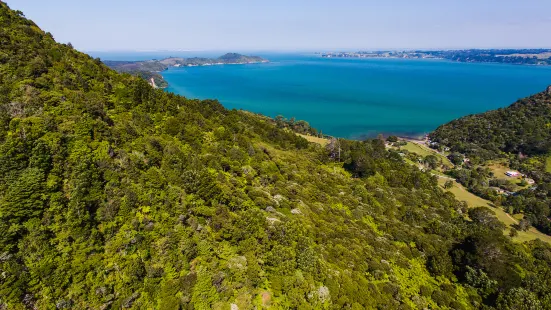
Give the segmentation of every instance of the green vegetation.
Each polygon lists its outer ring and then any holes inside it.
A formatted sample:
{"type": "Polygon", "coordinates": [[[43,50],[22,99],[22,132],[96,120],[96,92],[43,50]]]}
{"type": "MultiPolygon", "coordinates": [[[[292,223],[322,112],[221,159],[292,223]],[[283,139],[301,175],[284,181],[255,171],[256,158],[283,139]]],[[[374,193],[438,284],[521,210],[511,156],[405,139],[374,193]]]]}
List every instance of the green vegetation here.
{"type": "Polygon", "coordinates": [[[123,73],[127,73],[139,76],[149,81],[153,78],[158,88],[165,88],[169,85],[158,72],[164,71],[171,67],[201,66],[225,64],[237,64],[260,63],[267,62],[267,60],[257,56],[247,56],[235,53],[228,53],[218,58],[200,58],[196,57],[192,58],[187,58],[171,57],[160,60],[134,61],[117,61],[105,60],[104,63],[108,66],[117,71],[123,73]]]}
{"type": "MultiPolygon", "coordinates": [[[[471,208],[483,206],[486,207],[492,206],[491,205],[490,201],[481,198],[468,191],[460,184],[452,180],[451,187],[447,188],[448,191],[454,194],[457,199],[461,201],[465,201],[471,208]]],[[[444,188],[446,183],[450,181],[449,179],[440,177],[438,181],[440,185],[444,188]]]]}
{"type": "Polygon", "coordinates": [[[242,64],[268,62],[266,60],[257,56],[247,56],[235,53],[228,53],[217,58],[203,58],[195,57],[191,58],[171,57],[160,60],[134,61],[114,61],[106,60],[105,64],[114,69],[120,72],[133,72],[137,71],[156,72],[164,71],[170,67],[189,66],[199,66],[225,64],[242,64]]]}
{"type": "Polygon", "coordinates": [[[383,140],[353,141],[334,139],[324,147],[309,142],[294,133],[301,128],[242,111],[227,110],[214,100],[192,100],[152,88],[141,78],[115,72],[97,60],[76,51],[69,45],[59,44],[30,21],[0,2],[0,268],[0,309],[229,309],[232,303],[240,309],[426,309],[519,309],[519,304],[534,309],[551,309],[551,246],[538,240],[519,245],[503,234],[503,225],[486,208],[472,208],[465,220],[464,205],[439,187],[436,177],[406,163],[398,151],[386,150],[383,140]]]}
{"type": "Polygon", "coordinates": [[[139,77],[140,77],[149,82],[152,78],[155,83],[156,88],[164,88],[168,87],[168,82],[166,82],[161,74],[153,72],[143,71],[135,71],[133,72],[129,72],[127,73],[135,75],[139,77]]]}
{"type": "Polygon", "coordinates": [[[438,182],[441,187],[452,193],[453,193],[458,200],[466,202],[469,208],[473,208],[482,206],[486,207],[490,207],[495,214],[496,218],[506,226],[504,233],[509,234],[513,230],[517,232],[513,239],[518,242],[524,242],[539,239],[548,243],[551,244],[551,236],[543,234],[534,228],[530,228],[526,230],[521,230],[519,231],[515,228],[518,227],[519,221],[523,218],[523,214],[516,214],[512,216],[505,212],[502,208],[494,207],[492,203],[468,191],[460,183],[443,178],[439,178],[438,182]],[[446,188],[446,183],[450,182],[450,187],[446,188]]]}
{"type": "Polygon", "coordinates": [[[438,152],[425,146],[418,143],[408,141],[406,145],[399,147],[412,153],[415,153],[423,157],[431,156],[435,156],[440,163],[445,166],[449,168],[453,167],[453,165],[449,159],[445,156],[438,152]]]}
{"type": "Polygon", "coordinates": [[[328,145],[330,142],[330,140],[326,138],[322,138],[314,136],[307,135],[301,134],[297,134],[300,136],[307,140],[307,141],[319,144],[319,145],[324,146],[328,145]]]}
{"type": "Polygon", "coordinates": [[[439,127],[430,137],[434,146],[440,148],[447,146],[454,152],[465,154],[472,162],[461,170],[452,171],[451,175],[455,177],[472,192],[492,201],[497,205],[501,206],[511,214],[524,214],[526,221],[544,233],[551,235],[551,174],[548,169],[549,155],[551,151],[551,86],[546,91],[518,101],[509,107],[476,115],[468,116],[439,127]],[[525,173],[530,179],[505,177],[505,171],[517,169],[525,173]],[[500,195],[492,187],[509,192],[506,196],[500,195]],[[529,183],[533,178],[535,186],[529,183]]]}
{"type": "Polygon", "coordinates": [[[424,157],[427,156],[432,155],[437,152],[431,151],[422,147],[416,143],[411,142],[407,142],[406,145],[405,145],[400,148],[403,149],[413,153],[416,153],[424,157]]]}
{"type": "Polygon", "coordinates": [[[479,158],[485,160],[503,157],[507,154],[521,154],[530,156],[546,154],[551,151],[551,110],[549,106],[551,99],[551,87],[549,90],[518,101],[509,107],[488,112],[464,117],[441,126],[429,136],[434,143],[448,146],[454,151],[462,153],[473,158],[479,158]]]}
{"type": "Polygon", "coordinates": [[[551,155],[547,155],[549,156],[545,157],[545,172],[550,173],[551,173],[551,155]]]}

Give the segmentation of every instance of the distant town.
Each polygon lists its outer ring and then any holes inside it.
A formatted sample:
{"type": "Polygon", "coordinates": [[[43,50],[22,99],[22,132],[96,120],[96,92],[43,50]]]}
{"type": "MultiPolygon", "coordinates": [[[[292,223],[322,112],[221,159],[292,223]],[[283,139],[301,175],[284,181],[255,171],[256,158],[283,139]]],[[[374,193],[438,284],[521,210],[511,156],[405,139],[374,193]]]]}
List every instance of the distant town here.
{"type": "Polygon", "coordinates": [[[465,50],[445,50],[433,51],[421,50],[399,51],[369,51],[347,52],[335,52],[317,53],[324,58],[398,58],[421,59],[444,59],[461,62],[476,62],[499,63],[503,63],[523,65],[551,65],[551,49],[489,49],[485,50],[481,49],[467,49],[465,50]]]}

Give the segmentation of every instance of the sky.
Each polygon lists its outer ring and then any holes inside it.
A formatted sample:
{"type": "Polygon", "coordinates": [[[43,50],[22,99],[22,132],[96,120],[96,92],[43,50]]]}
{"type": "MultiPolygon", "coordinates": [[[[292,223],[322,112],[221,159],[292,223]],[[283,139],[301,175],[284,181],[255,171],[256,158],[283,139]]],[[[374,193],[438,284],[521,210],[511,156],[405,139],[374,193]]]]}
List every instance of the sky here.
{"type": "Polygon", "coordinates": [[[46,31],[51,32],[59,42],[68,43],[83,51],[148,51],[171,50],[212,51],[222,50],[243,51],[300,51],[362,50],[385,49],[422,49],[551,47],[551,0],[349,0],[345,1],[333,0],[230,0],[97,0],[93,1],[71,0],[6,0],[10,7],[21,11],[46,31]]]}

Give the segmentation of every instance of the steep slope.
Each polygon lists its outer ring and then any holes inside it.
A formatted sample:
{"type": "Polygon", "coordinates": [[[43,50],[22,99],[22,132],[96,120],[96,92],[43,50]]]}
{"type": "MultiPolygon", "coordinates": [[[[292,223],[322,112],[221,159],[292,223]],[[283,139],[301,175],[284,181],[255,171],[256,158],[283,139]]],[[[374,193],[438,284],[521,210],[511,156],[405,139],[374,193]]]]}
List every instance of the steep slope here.
{"type": "Polygon", "coordinates": [[[449,146],[452,150],[486,159],[498,158],[505,153],[522,153],[526,155],[536,155],[549,153],[551,149],[551,86],[545,91],[520,100],[508,107],[480,114],[472,115],[455,120],[436,129],[430,136],[433,141],[449,146]]]}
{"type": "Polygon", "coordinates": [[[520,305],[549,309],[551,248],[538,241],[518,247],[502,234],[501,227],[488,209],[475,209],[469,213],[470,221],[464,219],[465,206],[438,188],[434,177],[404,163],[399,154],[386,151],[380,140],[362,142],[334,140],[325,148],[310,144],[290,131],[278,128],[272,120],[245,112],[225,109],[217,102],[192,100],[153,89],[143,79],[114,72],[98,61],[54,41],[51,36],[0,1],[0,255],[0,309],[228,309],[232,303],[243,309],[263,308],[342,309],[480,308],[485,305],[514,310],[520,305]]]}
{"type": "MultiPolygon", "coordinates": [[[[497,110],[465,117],[451,122],[440,127],[430,135],[431,139],[442,146],[449,146],[452,151],[463,153],[470,157],[472,162],[481,163],[487,160],[499,158],[506,161],[511,168],[518,169],[536,181],[535,186],[521,190],[514,194],[504,198],[491,194],[496,203],[502,204],[509,211],[516,214],[524,214],[525,221],[551,236],[551,167],[549,162],[551,158],[551,85],[545,91],[520,100],[508,107],[497,110]]],[[[481,176],[481,173],[468,173],[468,169],[463,169],[459,174],[481,176]]],[[[488,189],[478,186],[475,191],[488,193],[488,189]]],[[[482,184],[486,181],[476,182],[482,184]]]]}

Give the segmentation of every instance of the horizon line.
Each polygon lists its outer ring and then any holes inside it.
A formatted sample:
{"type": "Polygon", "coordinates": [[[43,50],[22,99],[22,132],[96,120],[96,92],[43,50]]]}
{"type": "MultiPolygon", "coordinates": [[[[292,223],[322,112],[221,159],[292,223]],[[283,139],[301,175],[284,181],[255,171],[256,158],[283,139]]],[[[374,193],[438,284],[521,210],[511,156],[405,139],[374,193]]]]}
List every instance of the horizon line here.
{"type": "Polygon", "coordinates": [[[272,49],[260,48],[256,49],[238,48],[227,48],[205,49],[177,49],[179,48],[171,49],[82,49],[81,52],[137,52],[141,53],[156,52],[215,52],[232,50],[235,51],[284,52],[311,52],[334,51],[340,51],[344,52],[351,51],[425,51],[456,50],[496,50],[519,49],[530,49],[539,50],[551,49],[551,47],[525,47],[453,47],[431,48],[382,48],[322,48],[316,49],[312,48],[282,49],[272,49]]]}

